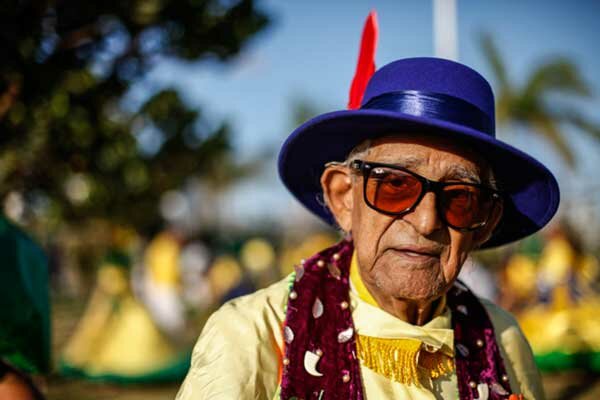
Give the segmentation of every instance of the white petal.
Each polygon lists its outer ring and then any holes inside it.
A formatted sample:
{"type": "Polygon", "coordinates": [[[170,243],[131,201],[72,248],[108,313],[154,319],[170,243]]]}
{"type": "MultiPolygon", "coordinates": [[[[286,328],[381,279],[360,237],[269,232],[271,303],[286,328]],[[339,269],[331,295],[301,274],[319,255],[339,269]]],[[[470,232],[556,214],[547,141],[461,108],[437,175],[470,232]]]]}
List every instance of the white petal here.
{"type": "Polygon", "coordinates": [[[284,338],[285,342],[289,344],[290,343],[294,340],[294,334],[292,330],[289,326],[285,326],[284,331],[284,338]]]}
{"type": "Polygon", "coordinates": [[[478,396],[477,400],[488,400],[489,396],[489,388],[487,384],[485,383],[481,383],[477,385],[478,396]]]}
{"type": "Polygon", "coordinates": [[[465,345],[461,344],[457,344],[456,347],[460,354],[464,357],[468,357],[470,352],[469,351],[469,350],[465,345]]]}
{"type": "Polygon", "coordinates": [[[340,279],[341,275],[341,270],[334,264],[330,263],[329,265],[328,263],[328,268],[329,272],[334,278],[339,279],[340,279]]]}
{"type": "Polygon", "coordinates": [[[313,317],[316,319],[322,316],[324,311],[323,302],[322,304],[321,300],[317,297],[313,305],[312,312],[313,317]]]}
{"type": "Polygon", "coordinates": [[[349,341],[352,337],[354,332],[352,327],[349,328],[339,333],[337,339],[339,343],[345,343],[349,341]]]}
{"type": "Polygon", "coordinates": [[[296,273],[295,277],[295,281],[297,282],[301,280],[303,276],[305,271],[303,266],[301,265],[294,265],[294,268],[296,273]]]}
{"type": "Polygon", "coordinates": [[[304,367],[305,369],[310,375],[319,377],[324,375],[323,374],[317,371],[317,364],[320,360],[320,356],[312,352],[308,351],[306,351],[304,358],[304,367]]]}
{"type": "Polygon", "coordinates": [[[493,382],[491,386],[492,391],[499,395],[505,396],[510,394],[506,391],[503,386],[498,383],[499,382],[493,382]]]}

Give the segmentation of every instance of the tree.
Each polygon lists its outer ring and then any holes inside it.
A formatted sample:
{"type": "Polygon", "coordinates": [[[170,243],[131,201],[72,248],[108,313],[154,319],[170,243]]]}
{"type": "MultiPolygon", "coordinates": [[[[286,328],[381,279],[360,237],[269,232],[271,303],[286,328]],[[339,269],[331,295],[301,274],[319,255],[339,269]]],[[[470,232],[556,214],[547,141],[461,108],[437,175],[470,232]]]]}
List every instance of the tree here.
{"type": "Polygon", "coordinates": [[[497,81],[497,119],[500,124],[513,122],[533,128],[533,132],[542,135],[558,152],[566,162],[569,167],[574,167],[576,163],[575,156],[571,148],[568,144],[569,140],[561,128],[562,123],[574,126],[595,139],[600,140],[600,126],[592,122],[574,108],[550,102],[548,95],[557,93],[569,96],[586,98],[591,95],[589,85],[584,81],[575,65],[566,58],[556,58],[542,64],[532,71],[525,83],[522,87],[517,87],[510,81],[505,64],[491,36],[483,35],[481,39],[481,45],[485,56],[491,67],[497,81]]]}
{"type": "Polygon", "coordinates": [[[208,59],[224,63],[239,53],[252,37],[267,25],[269,19],[249,0],[234,1],[206,0],[13,0],[0,4],[0,41],[3,60],[0,71],[0,197],[19,195],[34,216],[52,214],[54,220],[75,225],[93,218],[108,218],[141,230],[151,229],[161,223],[156,204],[163,193],[180,185],[192,174],[211,177],[218,172],[231,182],[242,168],[231,155],[231,130],[225,122],[213,129],[214,121],[185,105],[176,91],[167,89],[155,94],[137,110],[127,111],[122,102],[130,85],[142,78],[157,61],[166,58],[194,61],[208,59]]]}

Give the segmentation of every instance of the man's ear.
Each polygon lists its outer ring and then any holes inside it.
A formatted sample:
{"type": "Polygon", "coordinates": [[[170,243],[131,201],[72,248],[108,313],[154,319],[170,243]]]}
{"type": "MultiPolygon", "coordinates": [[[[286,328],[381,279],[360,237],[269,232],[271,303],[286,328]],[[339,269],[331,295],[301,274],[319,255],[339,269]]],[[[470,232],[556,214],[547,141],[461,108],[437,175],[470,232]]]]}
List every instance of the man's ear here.
{"type": "Polygon", "coordinates": [[[503,212],[503,202],[499,202],[495,207],[489,221],[486,225],[474,232],[474,241],[477,248],[484,244],[492,235],[502,216],[503,212]]]}
{"type": "Polygon", "coordinates": [[[325,202],[329,209],[332,213],[341,229],[347,232],[351,232],[353,203],[352,182],[352,177],[349,168],[342,166],[329,166],[324,171],[320,180],[325,202]]]}

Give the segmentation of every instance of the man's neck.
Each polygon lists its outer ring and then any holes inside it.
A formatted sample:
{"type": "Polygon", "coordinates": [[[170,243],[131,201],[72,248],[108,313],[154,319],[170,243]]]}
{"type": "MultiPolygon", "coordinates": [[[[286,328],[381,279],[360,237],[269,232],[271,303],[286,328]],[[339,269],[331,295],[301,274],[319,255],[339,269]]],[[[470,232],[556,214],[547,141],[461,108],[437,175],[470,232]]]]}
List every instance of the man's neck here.
{"type": "Polygon", "coordinates": [[[383,296],[378,293],[377,288],[371,288],[365,281],[365,285],[377,303],[380,308],[392,315],[402,320],[411,324],[420,326],[430,321],[434,315],[433,314],[439,303],[440,299],[425,301],[416,301],[404,299],[399,299],[389,296],[383,296]]]}
{"type": "Polygon", "coordinates": [[[354,287],[357,291],[360,298],[371,305],[378,307],[404,321],[416,325],[423,325],[439,314],[445,306],[445,297],[440,298],[426,301],[415,301],[404,299],[400,299],[389,296],[382,295],[377,287],[372,287],[367,281],[362,279],[355,254],[351,266],[350,277],[354,287]]]}

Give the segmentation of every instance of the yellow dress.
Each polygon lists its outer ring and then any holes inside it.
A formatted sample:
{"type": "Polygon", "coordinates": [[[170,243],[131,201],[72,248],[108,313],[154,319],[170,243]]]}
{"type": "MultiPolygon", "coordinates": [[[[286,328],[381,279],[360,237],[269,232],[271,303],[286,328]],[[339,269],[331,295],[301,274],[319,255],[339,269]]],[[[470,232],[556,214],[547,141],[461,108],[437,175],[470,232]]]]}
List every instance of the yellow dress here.
{"type": "MultiPolygon", "coordinates": [[[[194,348],[190,369],[177,396],[176,400],[274,399],[278,392],[284,342],[282,333],[289,282],[288,277],[266,288],[224,304],[207,322],[194,348]]],[[[361,298],[353,285],[350,295],[350,305],[357,335],[394,339],[413,338],[421,341],[428,347],[454,353],[453,333],[451,326],[450,313],[447,308],[439,315],[423,326],[412,325],[397,318],[361,298]]],[[[490,302],[481,300],[491,317],[513,391],[524,395],[526,399],[544,399],[540,376],[534,363],[531,350],[520,329],[512,316],[490,302]]],[[[418,386],[393,381],[361,364],[361,372],[366,399],[376,400],[395,399],[458,399],[456,375],[452,372],[418,386]]]]}
{"type": "Polygon", "coordinates": [[[534,350],[538,364],[542,370],[565,370],[578,368],[600,370],[600,320],[597,313],[600,308],[600,295],[593,290],[592,282],[596,281],[600,270],[597,260],[592,255],[578,254],[570,243],[565,237],[557,236],[548,242],[542,253],[539,264],[539,275],[546,288],[546,292],[551,294],[548,303],[539,303],[522,311],[518,316],[519,321],[534,350]],[[579,296],[574,296],[570,293],[572,284],[579,290],[579,296]]]}
{"type": "Polygon", "coordinates": [[[129,286],[127,272],[124,267],[106,264],[99,269],[98,282],[83,316],[63,352],[61,359],[61,369],[64,374],[94,379],[133,382],[172,381],[184,375],[181,365],[187,360],[187,352],[180,350],[169,342],[167,338],[159,331],[149,314],[140,302],[136,300],[129,286]]]}

